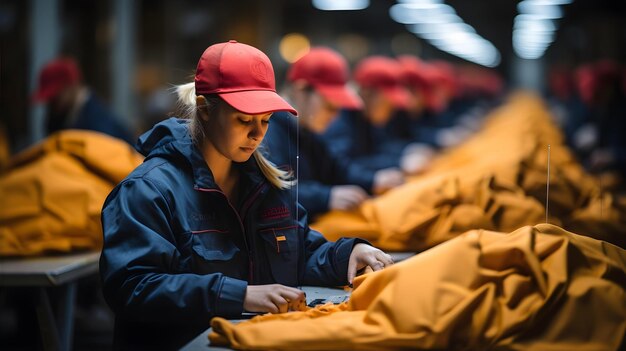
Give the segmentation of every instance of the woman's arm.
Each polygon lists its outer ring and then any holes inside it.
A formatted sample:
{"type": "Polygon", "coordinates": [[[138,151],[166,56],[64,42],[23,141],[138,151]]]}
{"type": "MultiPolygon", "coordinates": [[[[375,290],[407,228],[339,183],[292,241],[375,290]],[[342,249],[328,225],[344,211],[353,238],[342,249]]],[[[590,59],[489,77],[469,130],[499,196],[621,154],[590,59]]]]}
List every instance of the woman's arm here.
{"type": "Polygon", "coordinates": [[[102,220],[104,235],[104,245],[100,262],[100,272],[103,283],[105,298],[115,312],[133,320],[159,322],[207,320],[214,316],[231,317],[239,316],[242,312],[247,282],[227,277],[220,273],[201,275],[185,272],[184,263],[176,246],[176,239],[170,225],[174,220],[168,202],[154,183],[145,179],[131,179],[120,184],[108,197],[102,212],[102,220]]]}

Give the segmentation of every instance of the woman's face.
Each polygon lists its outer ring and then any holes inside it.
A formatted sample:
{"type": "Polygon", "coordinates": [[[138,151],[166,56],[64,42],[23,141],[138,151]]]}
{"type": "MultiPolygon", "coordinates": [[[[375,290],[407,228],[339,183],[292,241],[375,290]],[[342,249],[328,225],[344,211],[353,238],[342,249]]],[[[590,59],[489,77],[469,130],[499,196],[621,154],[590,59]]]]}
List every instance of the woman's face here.
{"type": "Polygon", "coordinates": [[[256,115],[251,115],[240,112],[224,102],[221,102],[209,117],[206,126],[205,134],[209,141],[217,150],[221,154],[225,157],[235,162],[242,162],[247,161],[260,144],[265,136],[272,113],[268,113],[256,115]]]}
{"type": "Polygon", "coordinates": [[[387,124],[393,116],[396,109],[391,101],[386,97],[382,91],[370,89],[366,94],[362,94],[362,96],[367,108],[367,116],[370,122],[371,123],[376,126],[383,126],[387,124]]]}
{"type": "Polygon", "coordinates": [[[425,106],[425,97],[424,90],[414,87],[406,87],[410,94],[409,106],[408,106],[407,110],[409,114],[415,117],[420,115],[423,111],[425,106]]]}
{"type": "Polygon", "coordinates": [[[339,108],[329,102],[317,92],[314,91],[309,94],[305,113],[302,114],[307,120],[308,127],[314,132],[320,134],[326,131],[328,127],[338,116],[339,108]]]}
{"type": "Polygon", "coordinates": [[[308,129],[318,134],[325,132],[329,125],[337,118],[340,111],[339,107],[335,106],[321,95],[305,81],[297,81],[293,83],[293,87],[290,93],[290,97],[297,107],[299,116],[299,120],[308,129]]]}

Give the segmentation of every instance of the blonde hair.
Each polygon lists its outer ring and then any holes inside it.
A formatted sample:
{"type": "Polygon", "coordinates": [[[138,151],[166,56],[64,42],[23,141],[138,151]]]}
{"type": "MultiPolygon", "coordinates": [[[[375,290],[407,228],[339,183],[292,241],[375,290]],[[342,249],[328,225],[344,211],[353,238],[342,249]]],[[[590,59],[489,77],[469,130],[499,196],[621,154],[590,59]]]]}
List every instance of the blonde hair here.
{"type": "MultiPolygon", "coordinates": [[[[196,101],[195,82],[179,85],[174,88],[177,95],[176,113],[179,117],[189,121],[188,126],[192,139],[197,145],[201,144],[205,137],[204,129],[197,110],[196,101]]],[[[292,172],[285,171],[278,168],[261,153],[258,148],[253,154],[256,162],[265,178],[275,187],[281,189],[287,189],[293,186],[296,181],[293,177],[292,172]]],[[[206,98],[209,111],[211,114],[222,101],[217,95],[208,95],[204,97],[206,98]]]]}

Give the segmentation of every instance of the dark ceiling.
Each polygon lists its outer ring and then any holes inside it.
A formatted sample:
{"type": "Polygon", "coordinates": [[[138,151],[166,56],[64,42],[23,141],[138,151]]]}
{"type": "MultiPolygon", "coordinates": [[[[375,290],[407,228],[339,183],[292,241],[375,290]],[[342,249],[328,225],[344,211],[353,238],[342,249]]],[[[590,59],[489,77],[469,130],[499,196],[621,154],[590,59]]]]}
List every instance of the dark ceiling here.
{"type": "MultiPolygon", "coordinates": [[[[560,20],[555,41],[545,54],[550,61],[567,61],[574,64],[603,57],[608,57],[625,62],[626,26],[626,1],[610,0],[575,0],[572,4],[564,5],[564,18],[560,20]]],[[[357,11],[321,11],[314,8],[310,1],[287,1],[282,1],[282,16],[283,30],[304,32],[311,37],[315,45],[317,40],[322,43],[342,33],[359,33],[379,43],[373,50],[383,53],[390,48],[384,46],[394,34],[408,33],[403,25],[395,22],[389,17],[389,8],[398,2],[394,0],[372,0],[368,9],[357,11]]],[[[459,16],[476,29],[477,33],[493,43],[502,55],[502,63],[499,69],[505,69],[514,55],[512,47],[512,30],[513,20],[517,13],[517,0],[448,0],[444,2],[454,8],[459,16]]],[[[455,61],[461,60],[442,52],[421,40],[421,54],[426,57],[446,58],[455,61]]]]}

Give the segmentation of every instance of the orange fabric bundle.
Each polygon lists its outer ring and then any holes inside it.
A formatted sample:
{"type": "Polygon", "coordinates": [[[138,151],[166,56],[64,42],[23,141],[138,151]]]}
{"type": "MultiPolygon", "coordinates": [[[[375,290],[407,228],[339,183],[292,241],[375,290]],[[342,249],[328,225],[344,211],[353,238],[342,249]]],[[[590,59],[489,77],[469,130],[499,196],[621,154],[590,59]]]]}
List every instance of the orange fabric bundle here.
{"type": "Polygon", "coordinates": [[[488,229],[508,232],[524,225],[532,225],[545,221],[545,206],[547,178],[547,146],[550,145],[550,175],[549,222],[575,230],[579,233],[608,241],[621,247],[626,247],[626,209],[613,200],[602,201],[610,198],[582,168],[563,144],[563,137],[550,119],[547,109],[538,97],[526,94],[512,95],[508,102],[489,116],[482,130],[463,144],[440,155],[425,174],[415,177],[404,185],[363,203],[358,209],[350,212],[332,211],[310,225],[331,240],[344,236],[361,236],[382,249],[393,251],[422,251],[471,229],[488,229]]]}
{"type": "Polygon", "coordinates": [[[87,131],[69,130],[54,134],[42,142],[17,155],[0,176],[0,255],[5,256],[28,256],[41,254],[48,251],[61,252],[84,249],[100,249],[102,242],[102,231],[100,221],[100,211],[105,198],[116,184],[141,163],[143,158],[124,142],[103,134],[87,131]]]}
{"type": "Polygon", "coordinates": [[[543,224],[532,227],[523,227],[509,234],[479,230],[471,231],[384,270],[357,277],[350,301],[339,306],[318,308],[305,312],[261,316],[235,325],[222,318],[214,318],[211,323],[213,329],[209,336],[212,345],[224,345],[243,350],[370,350],[437,349],[584,350],[617,350],[624,341],[626,330],[626,251],[608,243],[571,233],[553,225],[543,224]]]}

